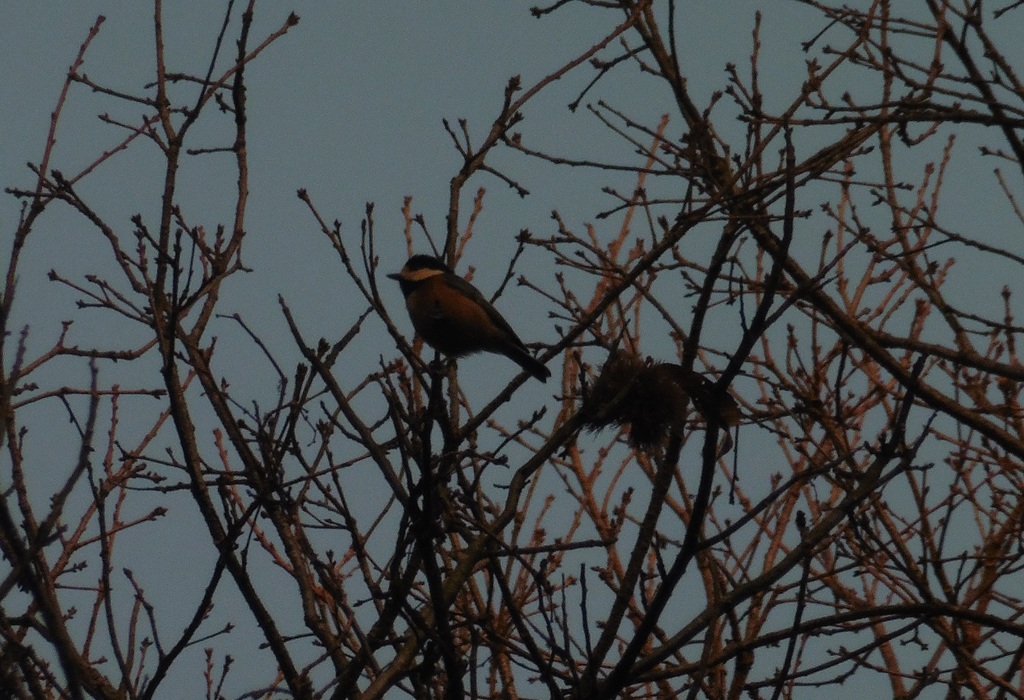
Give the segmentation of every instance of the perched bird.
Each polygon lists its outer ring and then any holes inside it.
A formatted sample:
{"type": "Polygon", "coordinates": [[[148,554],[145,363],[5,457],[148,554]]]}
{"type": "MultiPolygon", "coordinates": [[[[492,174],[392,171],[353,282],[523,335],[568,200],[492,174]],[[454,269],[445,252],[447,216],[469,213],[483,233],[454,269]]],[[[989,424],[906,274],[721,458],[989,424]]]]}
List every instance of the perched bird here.
{"type": "Polygon", "coordinates": [[[523,343],[507,322],[476,288],[455,273],[436,257],[421,254],[412,256],[400,272],[387,276],[399,282],[413,326],[427,344],[448,356],[460,357],[478,352],[492,352],[508,357],[537,379],[546,381],[551,372],[530,354],[523,343]]]}
{"type": "Polygon", "coordinates": [[[631,442],[637,449],[646,449],[665,442],[671,429],[681,429],[685,423],[689,401],[687,391],[677,378],[671,366],[663,363],[656,363],[630,352],[612,351],[597,379],[586,394],[582,411],[587,418],[584,425],[593,431],[612,425],[629,427],[631,442]]]}
{"type": "Polygon", "coordinates": [[[647,449],[658,444],[665,444],[671,430],[681,430],[685,425],[688,415],[688,406],[691,402],[706,422],[715,424],[726,433],[719,453],[726,454],[734,443],[727,429],[740,423],[742,415],[734,397],[727,392],[717,393],[713,382],[693,371],[686,371],[678,364],[651,361],[631,352],[613,351],[586,396],[582,409],[586,418],[584,425],[591,430],[598,430],[611,425],[629,425],[631,442],[637,449],[647,449]]]}

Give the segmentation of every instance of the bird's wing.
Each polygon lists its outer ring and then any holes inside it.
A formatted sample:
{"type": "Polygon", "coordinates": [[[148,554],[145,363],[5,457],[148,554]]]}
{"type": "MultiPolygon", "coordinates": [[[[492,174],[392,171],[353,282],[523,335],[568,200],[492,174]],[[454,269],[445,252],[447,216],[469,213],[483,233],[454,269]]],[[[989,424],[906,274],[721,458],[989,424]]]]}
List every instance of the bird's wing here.
{"type": "Polygon", "coordinates": [[[507,333],[514,341],[525,349],[525,346],[521,340],[509,324],[485,297],[470,283],[456,274],[452,274],[447,279],[456,289],[467,296],[482,307],[494,324],[507,333]]]}

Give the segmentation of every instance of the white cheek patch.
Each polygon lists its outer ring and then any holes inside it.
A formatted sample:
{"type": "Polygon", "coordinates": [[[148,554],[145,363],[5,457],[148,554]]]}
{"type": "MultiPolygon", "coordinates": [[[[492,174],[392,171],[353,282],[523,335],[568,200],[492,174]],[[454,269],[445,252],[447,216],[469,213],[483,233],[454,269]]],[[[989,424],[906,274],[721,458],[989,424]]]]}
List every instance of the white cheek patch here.
{"type": "Polygon", "coordinates": [[[420,282],[433,277],[444,274],[441,270],[426,268],[424,268],[413,270],[407,268],[402,270],[400,274],[403,279],[412,282],[420,282]]]}

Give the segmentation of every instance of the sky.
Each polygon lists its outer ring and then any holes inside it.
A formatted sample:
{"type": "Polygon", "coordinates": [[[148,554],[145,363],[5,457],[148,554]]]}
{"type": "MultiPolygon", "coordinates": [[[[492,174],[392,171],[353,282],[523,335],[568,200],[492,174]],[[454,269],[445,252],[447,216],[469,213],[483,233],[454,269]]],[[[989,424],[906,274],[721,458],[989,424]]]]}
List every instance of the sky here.
{"type": "MultiPolygon", "coordinates": [[[[476,2],[388,3],[267,2],[258,6],[254,37],[263,37],[296,11],[301,21],[251,66],[248,76],[251,189],[245,261],[255,272],[232,280],[225,291],[225,311],[240,311],[274,350],[291,346],[276,300],[281,294],[311,338],[338,339],[361,311],[345,284],[340,266],[296,191],[304,187],[327,221],[339,220],[348,241],[357,241],[366,203],[373,202],[382,270],[397,271],[406,260],[401,208],[407,196],[439,241],[445,228],[449,181],[461,163],[441,122],[467,118],[471,134],[479,140],[497,113],[507,79],[518,74],[527,87],[593,44],[609,26],[606,15],[571,8],[540,21],[529,15],[530,3],[484,0],[476,2]]],[[[0,185],[23,188],[34,181],[24,163],[40,159],[49,122],[66,70],[98,14],[107,16],[81,70],[93,80],[116,89],[137,93],[153,76],[151,4],[83,1],[72,3],[7,3],[0,29],[0,125],[0,185]]],[[[681,58],[694,94],[703,102],[725,82],[725,63],[746,64],[756,9],[765,9],[764,90],[788,100],[803,78],[803,56],[796,47],[814,31],[797,3],[733,0],[727,3],[685,2],[680,31],[681,58]]],[[[556,208],[571,225],[616,231],[619,221],[595,222],[593,214],[611,203],[599,188],[610,180],[503,155],[497,162],[531,191],[522,199],[494,177],[479,176],[474,185],[488,188],[478,236],[463,262],[476,268],[475,283],[488,294],[499,281],[521,228],[543,236],[555,232],[551,212],[556,208]]],[[[76,315],[74,295],[46,280],[51,268],[74,279],[103,265],[107,253],[76,216],[57,209],[44,215],[22,267],[16,316],[30,327],[30,347],[41,348],[55,340],[61,320],[76,315]]],[[[590,77],[590,73],[571,74],[527,108],[522,131],[534,146],[563,148],[566,152],[629,156],[629,150],[591,117],[571,114],[566,107],[590,77]]],[[[161,172],[155,147],[145,143],[113,159],[82,184],[83,192],[111,222],[127,231],[134,213],[154,220],[161,172]]],[[[73,174],[122,138],[122,132],[98,120],[99,113],[136,123],[143,110],[94,93],[74,85],[58,131],[54,167],[73,174]]],[[[221,3],[167,2],[165,23],[171,69],[202,74],[221,23],[221,3]]],[[[183,171],[181,195],[192,221],[211,228],[229,219],[233,199],[227,157],[210,156],[191,160],[183,171]]],[[[526,341],[554,342],[558,337],[537,296],[512,284],[498,306],[526,341]]],[[[665,109],[643,82],[612,77],[589,97],[632,108],[652,120],[665,109]]],[[[505,383],[517,369],[480,355],[462,362],[460,376],[481,403],[505,383]]],[[[237,358],[224,374],[254,396],[275,390],[256,350],[238,341],[237,358]]],[[[150,564],[184,588],[189,575],[168,562],[164,553],[191,536],[187,529],[155,533],[150,564]]],[[[85,345],[103,344],[111,332],[100,315],[73,328],[72,339],[85,345]]],[[[20,204],[7,195],[0,199],[0,244],[7,251],[20,204]]],[[[522,389],[510,411],[550,398],[551,389],[532,383],[522,389]]],[[[411,336],[397,285],[385,288],[385,302],[411,336]]],[[[214,145],[229,125],[226,116],[203,125],[200,135],[214,145]]],[[[528,256],[520,271],[550,278],[554,272],[540,256],[528,256]]],[[[394,349],[367,344],[368,367],[394,349]]],[[[225,321],[215,331],[239,341],[238,328],[225,321]]],[[[954,193],[976,203],[992,189],[954,193]]],[[[221,609],[226,619],[234,612],[226,599],[221,609]]],[[[993,227],[1003,213],[993,207],[993,227]]],[[[614,184],[628,191],[629,178],[614,184]]]]}

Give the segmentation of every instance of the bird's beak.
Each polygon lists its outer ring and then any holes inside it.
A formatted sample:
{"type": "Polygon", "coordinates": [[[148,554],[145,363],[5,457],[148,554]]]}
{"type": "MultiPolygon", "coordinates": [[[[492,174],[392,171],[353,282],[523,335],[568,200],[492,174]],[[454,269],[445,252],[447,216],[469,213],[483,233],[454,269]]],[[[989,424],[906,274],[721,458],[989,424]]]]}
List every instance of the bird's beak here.
{"type": "Polygon", "coordinates": [[[392,280],[401,281],[401,277],[400,273],[392,273],[385,275],[390,279],[394,279],[392,280]]]}

